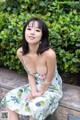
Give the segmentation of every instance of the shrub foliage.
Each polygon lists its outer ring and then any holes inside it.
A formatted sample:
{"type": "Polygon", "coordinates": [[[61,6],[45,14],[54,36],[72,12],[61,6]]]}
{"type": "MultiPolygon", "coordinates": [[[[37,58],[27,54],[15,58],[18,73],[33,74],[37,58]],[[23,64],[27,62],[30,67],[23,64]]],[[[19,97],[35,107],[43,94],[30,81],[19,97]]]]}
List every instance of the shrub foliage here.
{"type": "Polygon", "coordinates": [[[49,42],[52,48],[56,51],[57,57],[57,61],[60,72],[67,73],[79,73],[80,71],[80,5],[79,1],[70,1],[72,2],[66,0],[65,2],[60,0],[55,0],[55,2],[52,1],[54,0],[15,0],[17,1],[11,0],[6,0],[5,2],[1,2],[0,5],[0,65],[2,65],[10,69],[14,69],[20,72],[24,71],[16,55],[16,52],[17,50],[20,46],[22,42],[22,32],[24,24],[28,19],[35,16],[41,18],[45,21],[48,26],[49,30],[49,42]]]}

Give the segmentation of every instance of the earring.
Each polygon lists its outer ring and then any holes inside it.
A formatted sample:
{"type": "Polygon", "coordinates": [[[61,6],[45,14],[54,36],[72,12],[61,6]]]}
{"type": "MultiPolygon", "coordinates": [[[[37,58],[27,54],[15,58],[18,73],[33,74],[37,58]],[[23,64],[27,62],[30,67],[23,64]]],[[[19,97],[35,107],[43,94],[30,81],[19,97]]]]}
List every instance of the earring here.
{"type": "Polygon", "coordinates": [[[41,41],[38,43],[41,44],[41,41]]]}

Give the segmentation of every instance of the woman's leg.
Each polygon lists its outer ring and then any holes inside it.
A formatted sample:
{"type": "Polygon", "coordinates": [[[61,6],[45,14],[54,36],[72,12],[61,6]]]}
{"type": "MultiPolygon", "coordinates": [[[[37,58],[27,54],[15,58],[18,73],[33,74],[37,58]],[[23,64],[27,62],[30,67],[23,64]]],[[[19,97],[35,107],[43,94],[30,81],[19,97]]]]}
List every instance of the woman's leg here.
{"type": "Polygon", "coordinates": [[[8,108],[6,106],[6,110],[8,113],[8,120],[19,120],[19,115],[13,111],[12,111],[8,108]]]}
{"type": "Polygon", "coordinates": [[[33,116],[30,116],[29,120],[34,120],[33,116]]]}

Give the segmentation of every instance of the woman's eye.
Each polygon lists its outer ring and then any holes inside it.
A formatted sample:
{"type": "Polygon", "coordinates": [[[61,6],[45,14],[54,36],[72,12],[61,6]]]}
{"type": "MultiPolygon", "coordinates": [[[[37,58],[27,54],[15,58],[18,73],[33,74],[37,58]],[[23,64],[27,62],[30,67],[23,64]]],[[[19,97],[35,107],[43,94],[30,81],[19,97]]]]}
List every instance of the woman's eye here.
{"type": "Polygon", "coordinates": [[[31,28],[27,28],[27,30],[31,30],[31,28]]]}
{"type": "Polygon", "coordinates": [[[35,30],[38,32],[40,32],[40,30],[35,30]]]}

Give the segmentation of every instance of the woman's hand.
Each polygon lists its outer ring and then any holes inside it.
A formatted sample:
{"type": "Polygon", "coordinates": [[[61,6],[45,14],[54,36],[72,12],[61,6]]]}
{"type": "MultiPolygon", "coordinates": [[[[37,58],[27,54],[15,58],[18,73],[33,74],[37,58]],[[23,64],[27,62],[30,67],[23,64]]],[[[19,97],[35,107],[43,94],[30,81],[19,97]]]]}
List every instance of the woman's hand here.
{"type": "Polygon", "coordinates": [[[46,92],[47,91],[50,84],[51,83],[44,82],[41,87],[40,93],[42,94],[46,92]]]}
{"type": "Polygon", "coordinates": [[[28,95],[27,100],[31,100],[36,98],[37,97],[41,96],[41,93],[39,92],[31,92],[29,96],[28,95]]]}
{"type": "Polygon", "coordinates": [[[33,98],[34,98],[38,97],[42,94],[38,91],[34,92],[32,92],[32,94],[33,98]]]}
{"type": "Polygon", "coordinates": [[[30,100],[35,99],[35,98],[40,96],[46,92],[50,84],[50,82],[44,82],[41,87],[40,91],[34,91],[36,92],[33,91],[31,92],[27,99],[30,100]]]}
{"type": "Polygon", "coordinates": [[[30,93],[26,99],[28,100],[32,100],[33,98],[32,94],[30,93]]]}

